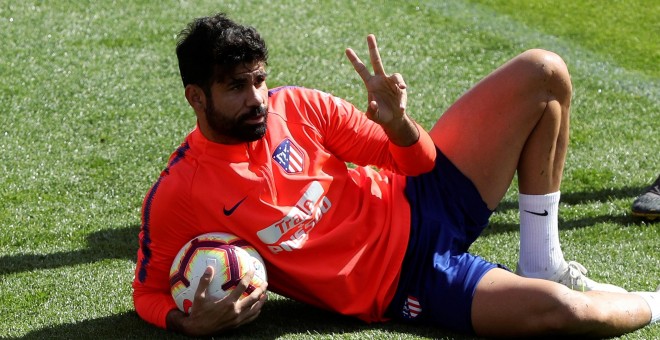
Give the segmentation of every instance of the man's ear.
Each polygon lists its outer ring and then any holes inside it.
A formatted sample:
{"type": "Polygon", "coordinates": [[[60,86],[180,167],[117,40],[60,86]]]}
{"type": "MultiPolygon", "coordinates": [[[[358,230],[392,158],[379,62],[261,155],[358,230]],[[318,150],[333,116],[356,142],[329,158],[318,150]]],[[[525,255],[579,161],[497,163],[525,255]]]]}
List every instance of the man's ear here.
{"type": "Polygon", "coordinates": [[[200,86],[192,84],[188,84],[185,88],[185,96],[189,104],[194,110],[198,114],[204,114],[206,107],[206,94],[200,86]]]}

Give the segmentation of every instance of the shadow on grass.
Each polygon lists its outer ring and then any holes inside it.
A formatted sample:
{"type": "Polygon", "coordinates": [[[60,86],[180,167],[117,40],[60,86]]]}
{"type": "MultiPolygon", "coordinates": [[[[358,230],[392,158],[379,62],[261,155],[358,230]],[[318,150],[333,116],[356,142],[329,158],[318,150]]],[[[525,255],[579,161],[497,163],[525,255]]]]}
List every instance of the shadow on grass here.
{"type": "Polygon", "coordinates": [[[95,262],[106,259],[131,259],[135,261],[138,245],[138,235],[140,226],[138,225],[117,229],[111,229],[99,231],[91,234],[87,237],[87,247],[83,249],[74,251],[44,254],[29,254],[6,256],[0,257],[0,275],[4,275],[13,273],[62,267],[95,262]]]}
{"type": "MultiPolygon", "coordinates": [[[[566,192],[561,192],[561,203],[573,205],[583,204],[589,202],[607,202],[616,199],[630,199],[631,204],[635,197],[640,194],[645,187],[622,187],[624,188],[606,189],[590,191],[566,192]]],[[[502,202],[497,208],[496,211],[518,210],[518,201],[507,200],[502,202]]]]}
{"type": "MultiPolygon", "coordinates": [[[[138,244],[139,224],[125,228],[104,230],[93,233],[88,236],[86,248],[81,250],[40,255],[16,255],[0,257],[0,275],[28,271],[54,268],[94,262],[106,259],[128,259],[135,260],[138,244]]],[[[645,187],[625,187],[621,188],[591,191],[562,193],[561,201],[566,204],[575,205],[591,202],[606,202],[615,199],[628,199],[633,200],[645,187]]],[[[625,225],[637,225],[645,222],[628,214],[622,216],[606,215],[569,220],[563,220],[560,213],[560,228],[564,230],[577,229],[587,227],[597,223],[610,222],[625,225]]],[[[500,233],[519,231],[518,224],[492,222],[481,235],[485,236],[500,233]]],[[[501,203],[496,210],[501,212],[518,208],[518,202],[508,200],[501,203]]]]}
{"type": "MultiPolygon", "coordinates": [[[[353,318],[345,317],[308,306],[289,299],[280,298],[270,300],[265,306],[259,318],[252,324],[243,328],[223,334],[221,338],[232,339],[268,339],[297,337],[344,338],[348,337],[357,338],[382,338],[397,339],[407,335],[435,339],[476,339],[478,338],[427,327],[415,326],[398,323],[389,323],[367,324],[353,318]]],[[[23,339],[69,339],[73,337],[81,339],[90,339],[94,338],[131,339],[137,338],[146,339],[156,338],[161,339],[182,339],[186,337],[159,329],[145,323],[132,311],[120,314],[97,319],[49,327],[28,333],[23,339]]]]}
{"type": "MultiPolygon", "coordinates": [[[[603,203],[618,199],[629,199],[631,204],[634,199],[645,187],[623,187],[625,188],[607,189],[591,191],[573,192],[561,192],[561,204],[577,205],[598,202],[603,203]]],[[[640,218],[635,217],[629,214],[623,215],[605,215],[568,220],[562,219],[560,210],[559,217],[559,221],[560,229],[565,230],[579,229],[599,223],[608,222],[619,224],[624,226],[639,225],[647,222],[640,218]]],[[[493,222],[483,231],[482,236],[508,232],[515,232],[519,230],[519,225],[512,223],[502,223],[493,222]]],[[[518,202],[511,200],[505,200],[497,207],[496,212],[502,212],[510,210],[518,211],[518,202]]]]}
{"type": "MultiPolygon", "coordinates": [[[[260,318],[249,327],[226,334],[223,338],[242,339],[265,339],[314,336],[324,337],[345,335],[360,338],[362,334],[375,334],[379,337],[398,338],[405,334],[437,339],[446,338],[473,339],[465,336],[428,327],[413,326],[399,323],[367,324],[356,319],[339,315],[322,310],[288,299],[275,296],[266,304],[260,318]]],[[[0,256],[0,275],[90,263],[106,259],[135,259],[138,242],[139,225],[135,225],[122,228],[99,231],[88,235],[86,248],[75,251],[37,255],[0,256]]],[[[81,339],[106,338],[178,339],[185,337],[159,329],[144,322],[133,312],[126,312],[117,315],[67,324],[63,324],[32,331],[22,338],[31,339],[64,339],[77,338],[81,339]]]]}
{"type": "MultiPolygon", "coordinates": [[[[314,336],[325,338],[332,337],[359,337],[398,338],[407,335],[437,339],[475,339],[475,338],[430,327],[414,326],[400,323],[366,324],[358,320],[317,309],[289,299],[275,298],[267,302],[259,319],[248,327],[226,334],[222,338],[243,339],[266,339],[314,336]]],[[[135,225],[123,228],[105,230],[89,234],[87,241],[87,248],[81,250],[43,255],[20,255],[0,257],[0,275],[12,273],[89,263],[106,259],[135,259],[137,248],[139,226],[135,225]]],[[[100,338],[146,338],[179,339],[185,337],[159,329],[145,323],[133,312],[126,312],[113,316],[54,326],[32,331],[23,338],[30,339],[56,338],[67,339],[74,337],[83,339],[100,338]]],[[[634,198],[642,188],[623,188],[588,192],[562,193],[562,202],[573,205],[594,202],[606,202],[615,199],[634,198]]],[[[594,217],[560,221],[563,229],[576,229],[603,222],[613,222],[624,226],[641,223],[630,215],[619,216],[603,215],[594,217]]],[[[487,234],[518,230],[518,225],[493,223],[483,234],[487,234]]],[[[504,202],[497,210],[517,209],[517,202],[504,202]]]]}

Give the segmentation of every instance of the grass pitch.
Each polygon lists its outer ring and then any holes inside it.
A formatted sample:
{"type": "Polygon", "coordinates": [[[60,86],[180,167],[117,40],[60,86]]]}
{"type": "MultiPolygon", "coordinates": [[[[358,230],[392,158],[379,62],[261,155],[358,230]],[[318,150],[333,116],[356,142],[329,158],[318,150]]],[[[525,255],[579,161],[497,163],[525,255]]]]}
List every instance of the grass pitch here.
{"type": "MultiPolygon", "coordinates": [[[[594,279],[612,282],[632,290],[652,290],[660,283],[660,223],[647,223],[632,217],[628,209],[635,196],[658,175],[660,142],[660,50],[659,3],[641,0],[620,2],[584,1],[482,1],[263,1],[247,4],[242,1],[118,1],[12,1],[0,3],[0,296],[0,338],[179,338],[143,323],[133,311],[130,285],[132,281],[142,198],[165,165],[167,158],[194,124],[194,115],[185,103],[174,52],[177,33],[193,18],[221,11],[260,30],[270,47],[269,86],[300,85],[329,91],[363,107],[366,97],[361,82],[342,53],[349,46],[366,56],[365,35],[376,33],[387,71],[403,73],[409,88],[409,108],[414,118],[428,128],[459,95],[501,63],[528,48],[542,47],[562,54],[572,73],[574,89],[572,132],[560,207],[561,240],[565,255],[588,266],[594,279]]],[[[408,339],[466,338],[462,335],[429,328],[414,328],[398,324],[370,325],[317,310],[272,294],[260,318],[248,328],[229,334],[230,338],[345,339],[385,338],[408,339]]],[[[494,216],[492,224],[471,250],[489,259],[515,267],[518,237],[516,191],[515,184],[494,216]]],[[[660,326],[652,326],[621,338],[626,339],[660,338],[660,326]]]]}

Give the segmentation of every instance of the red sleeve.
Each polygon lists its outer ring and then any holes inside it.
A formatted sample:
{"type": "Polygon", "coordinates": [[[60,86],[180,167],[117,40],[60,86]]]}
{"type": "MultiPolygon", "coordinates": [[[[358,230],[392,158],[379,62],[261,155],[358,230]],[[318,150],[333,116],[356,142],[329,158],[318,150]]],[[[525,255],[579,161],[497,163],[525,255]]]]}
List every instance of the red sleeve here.
{"type": "Polygon", "coordinates": [[[324,126],[325,145],[334,154],[343,160],[362,166],[372,165],[383,169],[387,169],[403,175],[410,176],[418,175],[430,171],[435,164],[436,150],[434,143],[426,131],[416,123],[420,136],[417,142],[411,146],[401,147],[391,143],[381,126],[367,118],[365,114],[346,101],[330,95],[322,95],[318,97],[322,102],[319,106],[320,113],[325,117],[324,126]]]}
{"type": "Polygon", "coordinates": [[[133,284],[133,296],[135,309],[139,316],[146,321],[158,327],[165,329],[166,327],[166,317],[169,312],[177,307],[169,292],[159,292],[144,288],[136,279],[133,284]]]}
{"type": "Polygon", "coordinates": [[[173,260],[179,250],[186,242],[192,238],[191,234],[197,231],[191,227],[195,225],[193,209],[191,205],[187,188],[188,178],[193,171],[186,170],[185,153],[188,148],[185,142],[172,156],[167,168],[145,196],[142,209],[142,224],[139,236],[139,246],[134,280],[132,285],[134,306],[139,316],[147,322],[162,328],[166,328],[166,316],[173,309],[177,308],[170,291],[169,278],[169,271],[173,260]],[[178,164],[178,171],[172,168],[173,164],[178,164]],[[175,171],[178,176],[171,176],[175,171]]]}
{"type": "Polygon", "coordinates": [[[398,146],[392,143],[389,143],[389,150],[393,157],[397,172],[410,176],[418,175],[430,171],[434,167],[436,155],[436,148],[430,136],[422,127],[415,123],[419,132],[419,138],[417,142],[411,146],[405,147],[398,146]]]}
{"type": "Polygon", "coordinates": [[[149,323],[164,329],[166,328],[166,316],[170,310],[178,308],[171,294],[169,284],[169,266],[167,262],[160,253],[156,246],[163,243],[156,240],[154,245],[154,240],[148,236],[145,238],[144,228],[140,233],[140,249],[138,250],[137,263],[134,280],[132,284],[133,292],[133,299],[135,310],[140,317],[149,323]]]}

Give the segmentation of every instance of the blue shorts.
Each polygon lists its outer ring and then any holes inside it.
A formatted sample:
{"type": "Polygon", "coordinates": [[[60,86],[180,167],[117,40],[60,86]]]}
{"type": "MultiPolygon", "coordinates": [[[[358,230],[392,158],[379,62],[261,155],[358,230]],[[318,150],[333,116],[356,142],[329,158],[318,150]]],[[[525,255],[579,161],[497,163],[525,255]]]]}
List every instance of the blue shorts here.
{"type": "Polygon", "coordinates": [[[455,167],[438,149],[438,154],[435,166],[431,172],[418,176],[408,178],[405,191],[411,207],[411,235],[402,266],[402,270],[396,293],[388,308],[387,317],[408,322],[428,324],[455,331],[474,333],[471,320],[472,300],[477,284],[486,272],[500,266],[489,262],[478,256],[468,253],[469,247],[485,228],[492,213],[482,199],[474,184],[455,167]]]}

